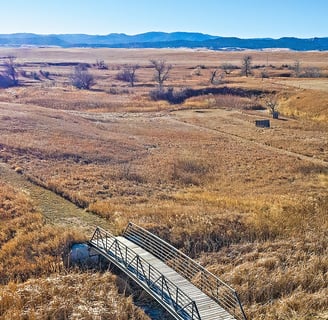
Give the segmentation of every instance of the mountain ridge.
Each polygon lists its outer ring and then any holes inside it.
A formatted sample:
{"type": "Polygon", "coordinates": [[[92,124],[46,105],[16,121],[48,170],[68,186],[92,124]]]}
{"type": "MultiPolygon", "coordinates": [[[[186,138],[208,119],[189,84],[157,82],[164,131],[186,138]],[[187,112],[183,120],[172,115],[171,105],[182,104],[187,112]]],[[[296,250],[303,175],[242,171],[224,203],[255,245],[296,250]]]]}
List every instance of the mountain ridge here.
{"type": "Polygon", "coordinates": [[[301,51],[317,50],[321,51],[328,50],[328,37],[303,38],[289,37],[283,37],[278,39],[270,38],[251,38],[223,37],[194,32],[173,32],[169,33],[163,32],[147,32],[134,35],[129,35],[122,33],[111,33],[107,35],[67,34],[53,34],[45,35],[29,33],[0,34],[0,46],[47,46],[70,47],[97,47],[120,48],[178,48],[182,47],[189,48],[204,48],[216,50],[232,50],[255,49],[257,50],[275,48],[287,49],[301,51]]]}

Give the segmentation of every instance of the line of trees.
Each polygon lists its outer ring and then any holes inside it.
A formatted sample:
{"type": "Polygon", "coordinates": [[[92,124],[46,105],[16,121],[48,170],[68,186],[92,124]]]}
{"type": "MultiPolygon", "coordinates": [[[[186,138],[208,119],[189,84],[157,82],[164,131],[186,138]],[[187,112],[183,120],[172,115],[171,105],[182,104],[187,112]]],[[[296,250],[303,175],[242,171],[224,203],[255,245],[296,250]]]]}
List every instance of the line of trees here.
{"type": "MultiPolygon", "coordinates": [[[[240,68],[237,66],[230,63],[224,63],[220,66],[211,70],[209,76],[209,83],[212,85],[223,84],[225,76],[230,75],[234,69],[240,69],[240,75],[248,77],[253,75],[253,69],[259,66],[253,67],[253,59],[251,55],[245,55],[242,59],[240,68]]],[[[96,84],[95,77],[87,69],[91,66],[88,64],[82,63],[75,66],[69,77],[71,85],[79,89],[84,89],[88,90],[96,84]]],[[[5,88],[19,85],[16,57],[10,56],[3,61],[3,69],[0,73],[0,88],[5,88]]],[[[150,65],[154,70],[153,80],[157,83],[157,89],[160,93],[164,91],[164,84],[168,79],[173,66],[164,59],[150,59],[150,65]]],[[[123,69],[116,76],[117,80],[128,82],[131,87],[134,87],[137,80],[137,70],[141,67],[137,64],[128,64],[123,66],[123,69]]],[[[297,59],[294,64],[290,66],[286,65],[293,73],[295,77],[320,77],[321,73],[320,69],[315,67],[302,67],[300,62],[297,59]]],[[[108,65],[102,60],[97,60],[93,66],[99,70],[108,70],[108,65]]],[[[207,69],[204,65],[197,67],[197,75],[200,75],[201,69],[207,69]]],[[[266,69],[261,72],[262,79],[268,77],[267,71],[266,69]]],[[[22,71],[20,72],[23,76],[27,74],[26,72],[22,71]]],[[[40,72],[40,74],[48,78],[45,74],[40,72]]]]}

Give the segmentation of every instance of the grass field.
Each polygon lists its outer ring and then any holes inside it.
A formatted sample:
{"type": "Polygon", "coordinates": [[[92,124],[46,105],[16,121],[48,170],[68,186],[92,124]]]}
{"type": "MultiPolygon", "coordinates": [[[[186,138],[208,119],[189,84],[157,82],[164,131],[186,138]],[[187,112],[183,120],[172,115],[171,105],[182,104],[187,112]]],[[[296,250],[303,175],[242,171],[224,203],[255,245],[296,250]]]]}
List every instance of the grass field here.
{"type": "MultiPolygon", "coordinates": [[[[156,233],[200,262],[239,291],[249,319],[327,319],[328,291],[328,131],[327,52],[251,51],[254,75],[247,77],[240,76],[240,69],[235,68],[216,84],[209,84],[210,72],[226,62],[240,67],[245,52],[219,52],[200,50],[141,50],[32,48],[0,49],[1,56],[16,55],[20,86],[0,90],[0,159],[25,178],[54,192],[89,212],[103,218],[112,231],[119,233],[132,221],[156,233]],[[162,58],[173,65],[169,79],[163,84],[178,91],[188,88],[193,90],[208,89],[204,94],[195,94],[178,104],[150,100],[149,91],[157,88],[149,60],[162,58]],[[89,70],[97,81],[92,90],[78,90],[71,86],[69,79],[74,63],[90,64],[89,70]],[[139,63],[136,86],[131,87],[115,78],[126,63],[139,63]],[[320,68],[321,78],[297,78],[290,67],[298,60],[302,66],[320,68]],[[279,119],[272,119],[265,107],[265,96],[273,93],[278,101],[279,119]],[[257,119],[270,119],[272,127],[265,129],[254,126],[257,119]],[[98,70],[93,64],[101,58],[108,64],[108,69],[98,70]],[[49,72],[49,78],[42,77],[40,70],[49,72]],[[36,80],[33,73],[40,75],[36,80]]],[[[28,304],[29,320],[54,315],[46,305],[49,301],[33,295],[33,308],[19,293],[33,286],[41,286],[48,298],[55,289],[51,285],[53,277],[59,277],[65,295],[72,295],[69,289],[71,278],[87,284],[94,280],[96,287],[106,280],[115,298],[111,303],[85,294],[85,299],[98,299],[104,311],[113,308],[113,315],[103,315],[117,319],[142,319],[146,316],[127,299],[117,294],[114,275],[99,274],[92,280],[89,274],[64,272],[60,256],[72,243],[90,237],[85,226],[91,219],[83,215],[75,227],[61,216],[45,221],[41,212],[23,188],[19,190],[8,177],[0,186],[0,240],[1,250],[0,271],[1,277],[0,320],[12,313],[21,317],[28,304]],[[9,307],[9,296],[17,298],[16,308],[9,307]],[[9,264],[18,266],[9,270],[9,264]],[[29,244],[26,249],[20,243],[29,244]]],[[[74,297],[65,310],[69,319],[75,311],[70,308],[74,297]]],[[[82,307],[89,309],[91,319],[93,306],[87,304],[82,307]]],[[[52,317],[61,320],[62,313],[52,317]]]]}

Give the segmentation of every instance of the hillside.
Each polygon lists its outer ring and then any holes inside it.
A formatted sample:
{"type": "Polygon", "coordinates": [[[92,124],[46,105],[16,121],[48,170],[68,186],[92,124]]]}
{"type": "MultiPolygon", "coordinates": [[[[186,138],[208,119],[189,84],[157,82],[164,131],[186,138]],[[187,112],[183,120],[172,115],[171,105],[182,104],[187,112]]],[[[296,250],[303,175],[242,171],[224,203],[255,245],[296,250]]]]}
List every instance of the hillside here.
{"type": "Polygon", "coordinates": [[[27,33],[5,34],[0,34],[0,46],[47,46],[70,47],[98,47],[121,48],[177,48],[181,47],[192,48],[205,48],[217,50],[231,50],[254,49],[258,50],[272,48],[280,48],[300,51],[319,50],[328,50],[328,37],[303,39],[288,37],[284,37],[279,39],[265,38],[242,39],[235,37],[221,37],[199,33],[181,32],[166,33],[164,32],[148,32],[143,34],[129,35],[118,33],[113,33],[106,35],[68,34],[46,35],[42,35],[27,33]]]}

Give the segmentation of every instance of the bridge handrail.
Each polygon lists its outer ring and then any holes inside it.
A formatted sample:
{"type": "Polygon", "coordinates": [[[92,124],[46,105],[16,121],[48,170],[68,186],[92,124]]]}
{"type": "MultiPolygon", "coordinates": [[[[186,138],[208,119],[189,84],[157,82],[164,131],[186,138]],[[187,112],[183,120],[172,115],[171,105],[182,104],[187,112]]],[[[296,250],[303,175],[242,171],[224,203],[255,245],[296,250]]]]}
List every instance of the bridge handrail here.
{"type": "Polygon", "coordinates": [[[163,303],[168,306],[184,319],[197,320],[201,319],[196,303],[184,292],[171,281],[167,278],[157,269],[150,264],[135,252],[109,232],[99,227],[97,227],[88,243],[92,247],[99,251],[105,251],[106,255],[112,257],[120,266],[124,266],[125,270],[140,284],[140,282],[149,290],[163,303]]]}
{"type": "Polygon", "coordinates": [[[142,228],[130,222],[123,234],[124,237],[140,246],[164,262],[177,272],[183,276],[201,290],[214,300],[238,320],[246,320],[246,316],[242,307],[241,302],[237,293],[234,289],[216,276],[207,270],[201,265],[162,239],[142,228]]]}

